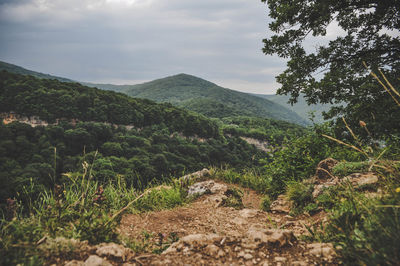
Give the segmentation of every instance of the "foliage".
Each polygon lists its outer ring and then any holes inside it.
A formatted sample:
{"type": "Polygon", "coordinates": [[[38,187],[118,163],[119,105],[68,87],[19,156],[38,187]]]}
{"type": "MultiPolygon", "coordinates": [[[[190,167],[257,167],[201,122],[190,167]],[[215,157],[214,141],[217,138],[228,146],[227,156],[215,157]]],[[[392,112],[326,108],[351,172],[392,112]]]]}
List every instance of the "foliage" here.
{"type": "Polygon", "coordinates": [[[273,153],[272,158],[264,161],[266,174],[270,177],[271,181],[268,193],[274,198],[285,191],[286,183],[290,181],[300,181],[306,179],[313,174],[318,163],[322,160],[329,157],[333,157],[337,159],[360,160],[363,158],[360,154],[350,149],[344,149],[339,145],[323,137],[322,134],[331,134],[333,133],[328,124],[321,125],[317,125],[305,135],[296,139],[293,139],[283,144],[283,148],[273,153]]]}
{"type": "Polygon", "coordinates": [[[222,206],[228,207],[232,207],[236,209],[240,209],[244,208],[243,202],[242,201],[243,195],[243,191],[238,188],[234,187],[229,187],[225,193],[223,194],[227,197],[225,198],[223,198],[221,205],[222,206]]]}
{"type": "MultiPolygon", "coordinates": [[[[367,0],[357,1],[315,1],[261,0],[268,4],[269,15],[272,19],[268,27],[276,34],[264,40],[264,53],[271,55],[276,54],[283,58],[288,58],[287,69],[276,78],[282,85],[277,94],[291,94],[290,102],[295,102],[300,93],[304,93],[308,103],[338,103],[343,102],[347,104],[333,107],[327,116],[331,118],[343,114],[352,126],[358,124],[359,120],[364,120],[376,137],[387,136],[391,134],[399,135],[400,111],[392,101],[391,97],[385,93],[384,89],[364,76],[367,72],[362,63],[366,61],[375,72],[378,68],[384,69],[389,80],[393,80],[395,88],[399,86],[400,56],[400,39],[399,34],[400,26],[398,17],[399,9],[396,1],[367,0]],[[306,43],[327,35],[327,29],[332,26],[337,26],[344,32],[335,39],[323,41],[311,52],[305,49],[306,43]]],[[[360,134],[367,135],[361,129],[360,134]]]]}
{"type": "Polygon", "coordinates": [[[241,171],[237,171],[233,169],[228,167],[222,168],[212,168],[210,172],[211,172],[211,178],[219,179],[228,183],[241,185],[243,187],[251,188],[258,192],[263,193],[269,190],[270,186],[270,181],[269,177],[255,170],[247,169],[241,171]]]}
{"type": "Polygon", "coordinates": [[[344,177],[350,174],[360,172],[364,172],[368,171],[370,164],[370,163],[366,161],[362,162],[347,162],[343,161],[334,166],[332,170],[333,175],[337,176],[344,177]]]}
{"type": "MultiPolygon", "coordinates": [[[[292,201],[292,212],[297,214],[298,213],[302,211],[304,207],[308,206],[309,202],[310,204],[312,200],[313,185],[311,184],[306,184],[302,182],[298,181],[291,181],[287,183],[286,192],[288,199],[292,201]]],[[[309,208],[311,207],[310,205],[309,208]]]]}
{"type": "Polygon", "coordinates": [[[268,195],[264,195],[261,200],[261,204],[260,208],[265,211],[270,211],[271,200],[269,196],[268,195]]]}

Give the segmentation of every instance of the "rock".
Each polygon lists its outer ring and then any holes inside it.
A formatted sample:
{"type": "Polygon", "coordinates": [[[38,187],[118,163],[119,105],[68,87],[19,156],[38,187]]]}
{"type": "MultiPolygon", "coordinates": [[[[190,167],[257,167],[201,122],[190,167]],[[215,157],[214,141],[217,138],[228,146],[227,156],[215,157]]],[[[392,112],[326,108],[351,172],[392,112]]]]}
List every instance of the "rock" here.
{"type": "Polygon", "coordinates": [[[172,244],[168,249],[163,252],[163,254],[176,253],[174,252],[187,251],[201,249],[209,247],[208,251],[210,252],[214,252],[215,248],[210,245],[216,245],[222,241],[223,237],[216,234],[191,234],[193,235],[189,235],[185,236],[178,241],[172,244]]]}
{"type": "Polygon", "coordinates": [[[87,266],[113,266],[108,261],[100,257],[95,255],[91,255],[85,262],[84,265],[87,266]]]}
{"type": "Polygon", "coordinates": [[[244,219],[239,217],[236,217],[231,221],[237,225],[243,225],[247,223],[248,222],[244,219]]]}
{"type": "Polygon", "coordinates": [[[278,196],[277,200],[274,201],[270,206],[270,210],[273,212],[285,213],[289,213],[290,211],[290,202],[284,194],[278,196]]]}
{"type": "Polygon", "coordinates": [[[73,260],[68,262],[67,262],[63,265],[68,266],[83,266],[86,264],[82,261],[73,260]]]}
{"type": "Polygon", "coordinates": [[[242,209],[239,213],[241,217],[246,218],[244,219],[256,217],[260,212],[259,210],[253,209],[242,209]]]}
{"type": "Polygon", "coordinates": [[[295,261],[290,264],[293,266],[306,266],[309,264],[304,261],[295,261]]]}
{"type": "Polygon", "coordinates": [[[210,176],[210,171],[206,168],[205,168],[201,170],[181,177],[182,180],[187,182],[191,180],[196,180],[201,179],[201,178],[210,176]]]}
{"type": "Polygon", "coordinates": [[[252,255],[248,253],[246,254],[242,257],[246,260],[249,260],[253,258],[253,255],[252,255]]]}
{"type": "Polygon", "coordinates": [[[206,246],[204,250],[205,253],[213,257],[217,257],[217,255],[220,250],[217,245],[212,244],[207,246],[206,246]]]}
{"type": "Polygon", "coordinates": [[[379,180],[377,175],[372,172],[367,172],[365,173],[355,173],[345,177],[343,180],[344,182],[349,181],[355,187],[361,187],[367,185],[371,185],[377,183],[378,181],[379,180]]]}
{"type": "Polygon", "coordinates": [[[308,251],[309,254],[317,257],[321,257],[326,259],[329,261],[331,261],[335,256],[336,258],[336,253],[331,243],[314,243],[306,245],[308,246],[306,247],[311,250],[308,251]]]}
{"type": "Polygon", "coordinates": [[[294,236],[293,232],[289,230],[277,229],[261,229],[252,227],[248,230],[247,235],[249,239],[257,243],[260,245],[266,244],[267,245],[272,245],[280,247],[282,247],[286,245],[291,245],[296,241],[296,237],[294,236]]]}
{"type": "Polygon", "coordinates": [[[103,243],[97,246],[96,254],[100,256],[110,257],[112,258],[116,258],[122,261],[125,261],[127,257],[130,253],[130,249],[128,249],[122,246],[115,243],[103,243]]]}
{"type": "Polygon", "coordinates": [[[318,184],[314,186],[314,190],[312,194],[313,198],[315,199],[320,195],[321,195],[326,188],[333,186],[337,186],[340,182],[338,178],[337,177],[326,180],[325,181],[325,182],[321,184],[318,184]]]}
{"type": "Polygon", "coordinates": [[[318,180],[324,180],[329,179],[333,177],[332,173],[332,169],[338,162],[338,161],[332,158],[328,158],[326,159],[321,161],[318,165],[316,170],[315,177],[318,180]]]}
{"type": "Polygon", "coordinates": [[[278,262],[283,263],[287,261],[287,258],[283,257],[276,257],[275,256],[274,261],[278,263],[278,262]]]}
{"type": "Polygon", "coordinates": [[[200,196],[204,194],[211,194],[211,186],[212,188],[215,184],[215,182],[211,180],[207,181],[201,182],[199,182],[192,185],[188,188],[188,197],[196,196],[200,196]]]}

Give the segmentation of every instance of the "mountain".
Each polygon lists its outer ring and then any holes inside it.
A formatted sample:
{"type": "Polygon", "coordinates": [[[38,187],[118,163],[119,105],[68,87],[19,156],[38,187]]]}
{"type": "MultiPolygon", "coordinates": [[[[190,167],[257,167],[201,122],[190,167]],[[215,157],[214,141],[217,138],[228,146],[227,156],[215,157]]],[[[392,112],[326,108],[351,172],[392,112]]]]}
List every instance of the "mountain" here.
{"type": "Polygon", "coordinates": [[[310,112],[314,112],[315,116],[314,121],[318,123],[324,122],[323,115],[322,117],[322,112],[326,112],[330,110],[330,108],[335,105],[329,104],[318,104],[308,105],[303,94],[300,95],[296,104],[292,105],[288,103],[290,96],[284,95],[274,95],[256,94],[252,94],[255,96],[272,101],[285,107],[294,112],[306,120],[310,120],[310,112]]]}
{"type": "Polygon", "coordinates": [[[174,105],[203,114],[209,117],[220,118],[231,116],[250,116],[282,120],[302,125],[306,125],[307,121],[292,111],[278,104],[266,99],[245,93],[224,88],[205,80],[191,75],[183,74],[168,77],[132,86],[122,92],[134,97],[150,99],[159,102],[168,102],[174,105]]]}
{"type": "Polygon", "coordinates": [[[62,82],[76,82],[72,80],[65,78],[42,73],[34,71],[29,70],[19,66],[1,61],[0,62],[0,71],[5,70],[9,72],[24,75],[31,75],[38,78],[45,79],[54,79],[58,80],[62,82]]]}
{"type": "MultiPolygon", "coordinates": [[[[283,106],[265,98],[224,88],[203,79],[193,76],[185,74],[179,74],[173,76],[135,85],[125,85],[103,84],[84,82],[79,82],[86,86],[124,93],[137,98],[149,99],[161,103],[167,102],[172,104],[207,116],[213,118],[218,118],[238,116],[249,116],[281,120],[302,125],[309,125],[308,121],[294,112],[283,106]]],[[[42,79],[55,79],[64,82],[78,82],[69,79],[29,70],[15,65],[0,61],[0,71],[3,70],[13,73],[25,75],[30,75],[42,79]]]]}

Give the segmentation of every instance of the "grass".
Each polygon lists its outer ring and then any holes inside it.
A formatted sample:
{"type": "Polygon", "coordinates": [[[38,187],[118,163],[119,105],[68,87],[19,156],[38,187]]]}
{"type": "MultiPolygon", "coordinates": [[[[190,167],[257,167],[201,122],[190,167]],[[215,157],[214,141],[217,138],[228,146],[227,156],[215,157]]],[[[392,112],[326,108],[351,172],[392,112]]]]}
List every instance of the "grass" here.
{"type": "MultiPolygon", "coordinates": [[[[52,191],[43,191],[36,200],[28,191],[35,191],[33,182],[25,191],[27,192],[22,195],[28,204],[22,205],[20,201],[9,199],[8,204],[3,213],[3,217],[0,221],[0,265],[29,264],[41,264],[44,254],[37,248],[35,243],[44,237],[51,239],[62,237],[69,239],[87,240],[91,245],[103,242],[113,242],[120,243],[121,239],[116,230],[121,214],[126,211],[135,212],[143,212],[175,207],[185,202],[185,192],[178,184],[164,185],[148,189],[142,193],[127,185],[122,176],[116,176],[115,181],[101,184],[95,180],[91,170],[91,165],[84,163],[82,173],[69,173],[64,176],[69,180],[61,186],[56,184],[52,191]]],[[[57,254],[57,250],[52,250],[57,254]]],[[[68,248],[63,250],[67,252],[68,248]]]]}

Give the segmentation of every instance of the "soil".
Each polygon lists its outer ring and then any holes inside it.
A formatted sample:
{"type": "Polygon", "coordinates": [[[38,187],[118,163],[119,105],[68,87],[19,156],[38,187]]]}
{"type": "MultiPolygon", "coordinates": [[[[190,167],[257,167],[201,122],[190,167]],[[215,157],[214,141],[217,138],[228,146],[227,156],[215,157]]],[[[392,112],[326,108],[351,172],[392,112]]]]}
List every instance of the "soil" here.
{"type": "Polygon", "coordinates": [[[325,212],[321,212],[312,216],[301,215],[303,216],[292,217],[286,213],[273,213],[260,210],[261,195],[250,189],[241,188],[244,192],[243,201],[245,208],[240,210],[229,207],[217,207],[214,195],[204,195],[188,205],[169,210],[139,214],[128,214],[122,218],[119,230],[121,234],[132,241],[139,243],[151,242],[160,244],[160,236],[175,235],[181,239],[186,236],[197,234],[209,235],[214,234],[226,240],[219,242],[205,242],[199,247],[190,246],[180,251],[175,250],[161,254],[141,254],[136,257],[135,263],[146,265],[285,265],[310,265],[315,264],[334,265],[338,264],[337,258],[327,257],[322,254],[312,255],[306,243],[300,240],[302,235],[307,234],[305,225],[310,226],[318,224],[326,218],[325,212]],[[248,230],[254,227],[268,229],[287,229],[294,233],[297,240],[282,246],[259,246],[248,240],[248,230]],[[210,252],[210,246],[216,252],[210,252]]]}

